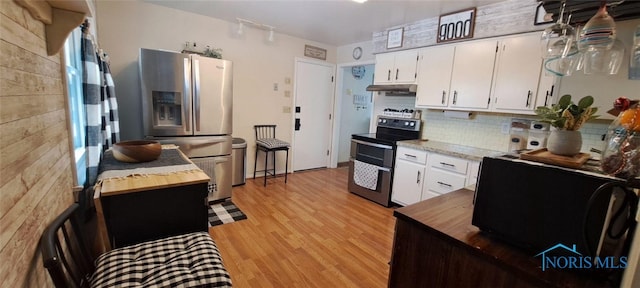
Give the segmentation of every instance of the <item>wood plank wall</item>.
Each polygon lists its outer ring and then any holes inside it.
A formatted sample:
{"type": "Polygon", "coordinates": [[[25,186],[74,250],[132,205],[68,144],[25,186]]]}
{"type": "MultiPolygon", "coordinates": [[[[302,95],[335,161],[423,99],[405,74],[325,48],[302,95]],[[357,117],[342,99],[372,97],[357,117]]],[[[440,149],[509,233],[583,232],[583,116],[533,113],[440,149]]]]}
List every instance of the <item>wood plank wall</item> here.
{"type": "Polygon", "coordinates": [[[53,287],[51,281],[43,266],[38,243],[45,226],[73,201],[71,156],[69,150],[69,135],[67,127],[67,117],[60,54],[47,56],[43,24],[33,19],[28,12],[11,0],[0,0],[0,273],[1,287],[53,287]]]}
{"type": "MultiPolygon", "coordinates": [[[[538,4],[535,0],[510,0],[476,7],[477,8],[474,33],[474,37],[470,40],[542,30],[549,25],[545,25],[537,26],[533,25],[536,8],[538,4]]],[[[394,27],[389,27],[386,31],[382,31],[373,33],[373,53],[379,53],[437,45],[437,41],[436,37],[438,29],[439,17],[434,17],[394,27]],[[401,48],[386,49],[388,30],[404,27],[404,33],[403,44],[401,48]]]]}

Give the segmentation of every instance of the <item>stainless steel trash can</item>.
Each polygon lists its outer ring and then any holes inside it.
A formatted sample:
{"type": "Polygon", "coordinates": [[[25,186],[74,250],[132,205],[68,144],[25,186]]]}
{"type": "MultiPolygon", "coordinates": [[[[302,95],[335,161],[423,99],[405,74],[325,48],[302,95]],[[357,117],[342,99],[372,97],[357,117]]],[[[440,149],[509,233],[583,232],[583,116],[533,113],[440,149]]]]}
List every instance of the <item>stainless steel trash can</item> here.
{"type": "Polygon", "coordinates": [[[232,141],[232,185],[236,186],[245,184],[246,174],[246,152],[247,144],[245,140],[241,138],[233,138],[232,141]]]}

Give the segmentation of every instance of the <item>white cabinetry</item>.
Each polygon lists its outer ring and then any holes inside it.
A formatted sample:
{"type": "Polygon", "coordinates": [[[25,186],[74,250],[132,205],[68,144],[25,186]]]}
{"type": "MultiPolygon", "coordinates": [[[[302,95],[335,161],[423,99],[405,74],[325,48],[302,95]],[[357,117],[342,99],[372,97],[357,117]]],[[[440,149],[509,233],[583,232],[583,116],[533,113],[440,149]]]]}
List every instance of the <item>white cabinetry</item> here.
{"type": "Polygon", "coordinates": [[[444,107],[448,106],[449,93],[455,48],[452,44],[446,46],[436,46],[432,48],[423,49],[420,54],[419,69],[418,67],[419,74],[417,80],[419,84],[417,88],[416,97],[416,107],[444,107]]]}
{"type": "Polygon", "coordinates": [[[496,54],[497,40],[480,40],[456,45],[442,46],[423,49],[419,71],[418,88],[416,100],[416,106],[422,108],[440,108],[445,107],[453,109],[476,110],[484,110],[488,108],[489,104],[493,72],[496,54]]]}
{"type": "Polygon", "coordinates": [[[538,86],[541,73],[542,61],[540,47],[540,37],[539,33],[534,33],[505,38],[500,41],[494,80],[493,100],[494,98],[493,109],[497,112],[506,112],[511,111],[516,112],[527,111],[531,112],[535,109],[538,86]]]}
{"type": "Polygon", "coordinates": [[[427,156],[427,152],[398,146],[395,166],[391,201],[401,205],[409,205],[421,201],[421,196],[425,171],[425,167],[427,156]]]}
{"type": "Polygon", "coordinates": [[[374,84],[388,84],[392,83],[399,84],[411,84],[416,82],[417,72],[418,54],[417,49],[403,51],[386,53],[376,55],[376,59],[374,79],[374,84]]]}
{"type": "Polygon", "coordinates": [[[412,204],[453,191],[457,190],[476,183],[480,162],[418,150],[405,147],[398,147],[395,166],[391,201],[404,206],[412,204]]]}
{"type": "Polygon", "coordinates": [[[497,40],[482,40],[465,43],[456,46],[451,81],[452,98],[450,98],[450,106],[457,108],[472,108],[479,110],[488,108],[489,104],[492,79],[496,54],[497,40]]]}

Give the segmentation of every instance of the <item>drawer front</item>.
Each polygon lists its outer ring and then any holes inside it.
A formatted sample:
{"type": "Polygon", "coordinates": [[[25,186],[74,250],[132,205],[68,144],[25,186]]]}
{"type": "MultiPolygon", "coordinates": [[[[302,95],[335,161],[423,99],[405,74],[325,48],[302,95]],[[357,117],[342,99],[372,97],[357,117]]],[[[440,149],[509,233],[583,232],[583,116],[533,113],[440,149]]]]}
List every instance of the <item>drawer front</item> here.
{"type": "Polygon", "coordinates": [[[429,160],[430,166],[438,168],[457,173],[466,175],[467,171],[468,161],[463,159],[437,154],[432,154],[429,160]]]}
{"type": "Polygon", "coordinates": [[[426,184],[428,189],[435,192],[442,194],[457,190],[465,187],[466,177],[465,175],[461,175],[435,169],[429,169],[426,176],[426,184]]]}
{"type": "Polygon", "coordinates": [[[397,150],[396,158],[399,159],[405,160],[416,163],[422,164],[426,164],[427,158],[427,152],[425,151],[417,150],[404,147],[398,147],[397,150]]]}

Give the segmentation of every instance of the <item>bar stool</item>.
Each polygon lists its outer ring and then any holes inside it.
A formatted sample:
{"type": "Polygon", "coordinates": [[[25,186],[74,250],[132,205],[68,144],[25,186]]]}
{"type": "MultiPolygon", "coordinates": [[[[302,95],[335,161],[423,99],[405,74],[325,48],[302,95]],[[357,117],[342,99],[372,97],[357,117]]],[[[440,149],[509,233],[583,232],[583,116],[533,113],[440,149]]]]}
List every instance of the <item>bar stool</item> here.
{"type": "Polygon", "coordinates": [[[277,151],[286,151],[285,174],[285,183],[287,182],[288,166],[288,155],[290,144],[287,142],[277,139],[275,136],[276,125],[254,125],[256,140],[256,149],[254,161],[254,180],[256,177],[256,172],[264,172],[264,185],[266,188],[267,176],[271,175],[276,178],[276,161],[275,155],[277,151]],[[257,159],[259,150],[265,152],[265,169],[263,170],[257,171],[257,159]],[[273,165],[273,170],[268,169],[268,160],[270,151],[272,153],[273,165]]]}

